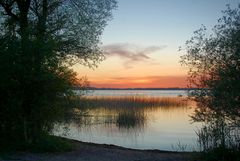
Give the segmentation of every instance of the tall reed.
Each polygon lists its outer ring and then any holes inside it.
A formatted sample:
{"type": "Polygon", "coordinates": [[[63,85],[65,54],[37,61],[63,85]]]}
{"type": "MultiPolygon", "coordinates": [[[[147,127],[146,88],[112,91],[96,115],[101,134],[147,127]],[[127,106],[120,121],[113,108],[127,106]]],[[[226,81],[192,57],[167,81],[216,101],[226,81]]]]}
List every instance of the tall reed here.
{"type": "Polygon", "coordinates": [[[153,97],[133,96],[127,96],[107,97],[99,97],[90,96],[86,97],[81,97],[79,101],[79,106],[82,107],[122,107],[120,108],[129,107],[180,107],[189,105],[189,103],[186,98],[180,97],[153,97]]]}
{"type": "Polygon", "coordinates": [[[109,97],[103,96],[99,97],[95,96],[84,96],[76,98],[72,98],[71,101],[74,105],[76,107],[74,113],[77,114],[76,120],[81,120],[77,123],[88,125],[95,123],[99,124],[103,123],[104,124],[115,123],[118,128],[124,129],[143,128],[146,122],[147,117],[147,110],[152,110],[155,108],[162,107],[167,110],[169,108],[176,107],[174,108],[181,107],[188,107],[189,103],[186,98],[182,97],[154,97],[132,96],[121,96],[109,97]]]}

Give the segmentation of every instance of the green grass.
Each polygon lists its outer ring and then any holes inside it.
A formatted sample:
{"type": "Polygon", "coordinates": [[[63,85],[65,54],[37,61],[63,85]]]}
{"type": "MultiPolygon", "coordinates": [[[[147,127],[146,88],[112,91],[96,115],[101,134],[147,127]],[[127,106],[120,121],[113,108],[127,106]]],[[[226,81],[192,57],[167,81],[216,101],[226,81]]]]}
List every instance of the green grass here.
{"type": "Polygon", "coordinates": [[[45,136],[36,143],[31,147],[31,151],[36,152],[64,152],[73,150],[74,146],[72,142],[70,140],[63,138],[55,136],[47,135],[49,136],[45,136]]]}
{"type": "Polygon", "coordinates": [[[63,138],[55,136],[49,135],[43,135],[39,140],[34,143],[30,144],[23,143],[22,141],[14,142],[9,141],[9,143],[4,142],[6,143],[1,142],[0,145],[1,146],[0,153],[0,158],[3,158],[11,154],[19,151],[22,152],[22,151],[38,153],[51,152],[61,152],[72,151],[70,150],[74,149],[74,145],[70,140],[63,138]]]}

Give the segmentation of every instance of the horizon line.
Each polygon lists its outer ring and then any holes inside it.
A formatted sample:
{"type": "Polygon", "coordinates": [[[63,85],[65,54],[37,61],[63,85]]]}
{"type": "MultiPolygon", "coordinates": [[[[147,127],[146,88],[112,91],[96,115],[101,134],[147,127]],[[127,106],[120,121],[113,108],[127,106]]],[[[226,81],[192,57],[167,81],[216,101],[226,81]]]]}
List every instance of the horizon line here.
{"type": "MultiPolygon", "coordinates": [[[[98,89],[103,90],[110,90],[108,89],[117,90],[139,90],[150,89],[154,90],[161,89],[165,90],[164,89],[168,90],[166,89],[180,89],[178,90],[185,89],[199,89],[201,88],[186,87],[149,87],[151,88],[145,87],[136,87],[124,88],[120,88],[104,87],[88,87],[85,89],[91,89],[100,90],[98,89]]],[[[78,86],[74,87],[75,88],[83,88],[81,87],[76,87],[78,86]]],[[[202,87],[201,89],[203,89],[202,87]]]]}

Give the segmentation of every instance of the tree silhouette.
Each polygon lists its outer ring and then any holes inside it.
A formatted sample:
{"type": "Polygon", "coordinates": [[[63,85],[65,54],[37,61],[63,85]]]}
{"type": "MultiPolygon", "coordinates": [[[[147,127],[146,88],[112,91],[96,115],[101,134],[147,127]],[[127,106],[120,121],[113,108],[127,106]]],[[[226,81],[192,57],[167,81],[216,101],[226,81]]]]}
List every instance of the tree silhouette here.
{"type": "MultiPolygon", "coordinates": [[[[215,136],[214,147],[222,146],[223,147],[227,147],[227,141],[230,133],[226,133],[228,127],[234,130],[239,129],[240,125],[240,51],[240,4],[237,9],[232,9],[228,6],[226,10],[223,13],[223,17],[218,20],[218,24],[214,26],[210,34],[204,25],[198,30],[194,32],[194,36],[186,42],[186,48],[187,54],[183,55],[181,59],[183,64],[189,66],[189,81],[190,87],[199,88],[196,90],[192,91],[192,98],[196,101],[198,105],[192,120],[207,123],[211,131],[209,134],[209,138],[215,136]]],[[[239,143],[235,140],[233,142],[239,145],[239,143]]]]}
{"type": "Polygon", "coordinates": [[[60,120],[71,109],[62,103],[67,97],[72,95],[72,87],[78,83],[75,72],[68,68],[75,63],[80,63],[92,67],[103,58],[103,54],[98,46],[100,41],[100,36],[103,30],[111,16],[111,12],[116,6],[115,0],[100,0],[98,1],[92,0],[0,0],[0,11],[1,15],[0,20],[0,93],[0,130],[1,140],[12,140],[12,142],[22,140],[26,143],[31,144],[35,142],[44,134],[50,133],[55,122],[60,120]]]}

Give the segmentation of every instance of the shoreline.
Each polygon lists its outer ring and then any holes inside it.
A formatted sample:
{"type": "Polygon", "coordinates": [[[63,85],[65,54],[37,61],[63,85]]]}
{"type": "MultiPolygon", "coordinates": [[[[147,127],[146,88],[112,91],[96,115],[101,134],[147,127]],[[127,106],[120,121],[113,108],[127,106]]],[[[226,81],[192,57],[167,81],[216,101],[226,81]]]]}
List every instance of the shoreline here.
{"type": "Polygon", "coordinates": [[[175,151],[162,150],[158,149],[139,149],[129,148],[122,146],[112,144],[98,143],[86,142],[73,139],[66,138],[64,137],[60,137],[63,139],[67,139],[69,141],[74,143],[75,144],[82,144],[86,145],[99,147],[104,148],[118,149],[120,150],[133,151],[146,152],[163,153],[190,153],[192,152],[186,151],[183,152],[175,151]]]}
{"type": "Polygon", "coordinates": [[[154,161],[186,161],[193,152],[185,152],[167,151],[155,149],[147,149],[143,150],[139,149],[133,149],[119,146],[110,144],[100,144],[80,141],[72,139],[69,139],[61,137],[61,139],[66,140],[73,144],[74,148],[70,151],[63,152],[47,153],[42,153],[22,152],[18,152],[1,160],[0,161],[40,161],[38,160],[47,161],[114,161],[154,161]]]}

